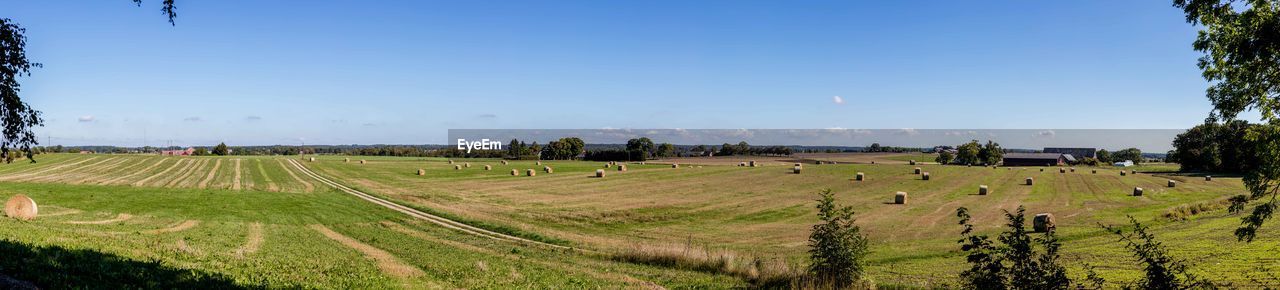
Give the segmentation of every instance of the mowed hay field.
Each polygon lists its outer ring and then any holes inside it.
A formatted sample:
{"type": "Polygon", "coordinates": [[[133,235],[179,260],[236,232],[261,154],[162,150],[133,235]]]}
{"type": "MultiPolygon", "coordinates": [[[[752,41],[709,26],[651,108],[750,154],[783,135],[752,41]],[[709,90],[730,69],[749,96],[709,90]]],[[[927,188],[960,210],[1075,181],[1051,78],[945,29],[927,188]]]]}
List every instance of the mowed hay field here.
{"type": "MultiPolygon", "coordinates": [[[[464,219],[508,226],[599,251],[619,251],[639,245],[692,244],[760,258],[783,258],[799,266],[804,260],[809,227],[816,222],[814,206],[818,191],[829,188],[838,194],[838,201],[856,208],[858,223],[873,241],[870,273],[875,281],[888,284],[931,286],[954,283],[957,274],[967,266],[956,242],[960,235],[954,211],[961,206],[970,208],[981,230],[992,233],[1005,223],[1002,212],[1026,205],[1029,215],[1048,211],[1057,217],[1059,233],[1064,242],[1064,256],[1076,271],[1086,260],[1112,282],[1134,281],[1141,271],[1113,235],[1106,233],[1097,224],[1123,225],[1130,215],[1151,226],[1176,256],[1197,262],[1196,273],[1248,286],[1250,276],[1275,265],[1274,253],[1280,239],[1272,230],[1253,243],[1237,243],[1232,235],[1240,216],[1226,213],[1222,200],[1246,192],[1238,178],[1215,178],[1212,182],[1196,177],[1149,173],[1121,176],[1115,167],[1078,167],[1076,172],[1059,173],[1057,168],[1007,168],[890,164],[803,165],[802,174],[791,174],[792,164],[741,167],[714,160],[706,165],[682,164],[678,169],[656,161],[643,165],[632,163],[624,173],[605,167],[605,162],[555,161],[513,161],[504,166],[499,160],[455,159],[456,164],[471,163],[473,167],[457,170],[444,159],[402,158],[371,159],[365,164],[342,162],[341,157],[322,157],[306,166],[359,189],[417,206],[453,214],[464,219]],[[1213,209],[1207,212],[1173,219],[1164,215],[1192,205],[1213,209]],[[909,192],[907,205],[891,204],[894,191],[909,192]],[[539,169],[537,176],[511,176],[511,170],[539,169]],[[911,172],[917,166],[932,174],[928,182],[911,172]],[[989,185],[992,194],[977,196],[978,185],[989,185]],[[1143,197],[1130,196],[1134,186],[1147,189],[1143,197]],[[867,181],[851,181],[857,172],[866,172],[867,181]],[[595,169],[606,169],[606,178],[594,178],[595,169]],[[1035,178],[1035,186],[1023,185],[1025,177],[1035,178]],[[1165,187],[1168,179],[1178,180],[1176,188],[1165,187]],[[542,173],[542,166],[554,167],[554,174],[542,173]]],[[[1138,170],[1169,169],[1161,165],[1138,170]]]]}
{"type": "Polygon", "coordinates": [[[311,188],[294,179],[275,157],[179,157],[51,154],[38,156],[39,163],[18,162],[0,165],[0,197],[27,194],[39,203],[40,215],[32,221],[0,220],[0,273],[52,289],[76,287],[145,288],[337,288],[352,289],[420,288],[639,288],[658,283],[669,287],[742,286],[744,282],[730,277],[617,262],[598,254],[522,245],[468,235],[409,217],[314,183],[311,188]],[[241,175],[223,175],[228,169],[239,158],[241,175]],[[235,177],[240,176],[241,189],[234,190],[235,177]],[[168,164],[182,164],[160,175],[168,164]],[[147,167],[159,163],[154,170],[129,169],[147,167]]]}

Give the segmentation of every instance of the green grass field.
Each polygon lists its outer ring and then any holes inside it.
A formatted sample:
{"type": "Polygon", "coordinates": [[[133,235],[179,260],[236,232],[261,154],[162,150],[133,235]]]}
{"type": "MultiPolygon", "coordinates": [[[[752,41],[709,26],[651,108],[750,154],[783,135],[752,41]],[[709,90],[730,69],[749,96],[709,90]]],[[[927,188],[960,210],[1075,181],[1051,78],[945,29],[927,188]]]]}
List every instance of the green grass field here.
{"type": "Polygon", "coordinates": [[[967,266],[956,242],[960,235],[954,209],[968,206],[981,231],[994,232],[1003,222],[1003,211],[1025,205],[1030,213],[1050,212],[1057,215],[1064,256],[1074,276],[1086,261],[1113,284],[1135,280],[1141,271],[1120,244],[1097,224],[1123,224],[1130,215],[1149,225],[1177,257],[1195,261],[1194,273],[1246,287],[1253,276],[1272,271],[1280,238],[1268,225],[1254,243],[1237,243],[1231,233],[1240,217],[1227,213],[1219,201],[1245,192],[1238,178],[1216,178],[1211,182],[1193,176],[1166,175],[1169,164],[1138,167],[1139,175],[1120,176],[1114,167],[1078,167],[1075,172],[1059,173],[1057,168],[1009,168],[876,164],[805,165],[802,174],[790,174],[791,166],[744,167],[706,164],[628,164],[625,173],[599,162],[557,161],[513,161],[504,166],[499,160],[410,158],[318,156],[318,162],[302,162],[313,171],[364,192],[491,229],[584,249],[574,252],[488,240],[433,226],[332,190],[285,165],[283,157],[180,157],[52,154],[39,156],[37,165],[20,162],[0,166],[0,195],[29,194],[41,204],[41,217],[33,221],[0,220],[8,254],[27,257],[23,262],[0,262],[0,272],[39,282],[63,281],[70,278],[40,276],[38,271],[94,271],[49,260],[47,251],[90,252],[121,263],[111,267],[152,269],[175,276],[177,282],[336,288],[477,288],[529,285],[533,287],[636,287],[652,283],[668,287],[728,288],[746,285],[747,281],[728,275],[615,262],[608,256],[638,245],[689,245],[763,259],[782,259],[798,267],[803,265],[809,226],[816,222],[814,202],[820,189],[833,189],[840,202],[855,207],[859,224],[873,242],[869,273],[874,281],[887,285],[934,287],[956,283],[956,275],[967,266]],[[1209,204],[1214,209],[1191,216],[1165,217],[1180,207],[1209,204]],[[909,192],[908,205],[890,204],[895,191],[909,192]],[[917,166],[932,174],[927,182],[910,171],[917,166]],[[989,185],[993,193],[982,197],[976,194],[978,185],[989,185]],[[1129,196],[1133,187],[1147,188],[1145,196],[1129,196]],[[867,181],[852,182],[855,172],[866,172],[867,181]],[[606,178],[593,178],[596,169],[606,169],[606,178]],[[1027,176],[1036,179],[1033,186],[1021,185],[1027,176]],[[1169,179],[1180,181],[1175,188],[1164,187],[1169,179]],[[537,169],[537,176],[524,176],[525,169],[537,169]],[[554,173],[543,173],[542,166],[552,166],[554,173]],[[29,262],[46,266],[23,268],[29,262]]]}

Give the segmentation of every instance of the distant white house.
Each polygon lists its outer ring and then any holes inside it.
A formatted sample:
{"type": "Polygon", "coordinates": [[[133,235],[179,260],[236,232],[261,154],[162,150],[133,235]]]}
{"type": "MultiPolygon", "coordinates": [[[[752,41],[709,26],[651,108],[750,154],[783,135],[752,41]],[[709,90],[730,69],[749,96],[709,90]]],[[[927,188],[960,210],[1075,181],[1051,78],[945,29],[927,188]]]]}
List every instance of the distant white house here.
{"type": "Polygon", "coordinates": [[[1119,167],[1127,167],[1134,166],[1134,162],[1130,160],[1126,160],[1122,162],[1116,162],[1112,165],[1119,167]]]}

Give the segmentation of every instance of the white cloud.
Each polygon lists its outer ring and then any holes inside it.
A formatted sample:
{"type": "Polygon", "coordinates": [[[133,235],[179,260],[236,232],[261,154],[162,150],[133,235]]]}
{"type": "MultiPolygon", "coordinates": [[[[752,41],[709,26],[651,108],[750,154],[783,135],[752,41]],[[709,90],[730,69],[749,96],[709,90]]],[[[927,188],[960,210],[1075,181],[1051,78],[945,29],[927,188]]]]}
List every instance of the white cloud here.
{"type": "Polygon", "coordinates": [[[246,117],[246,121],[250,121],[250,122],[263,120],[262,119],[262,117],[258,116],[251,115],[246,117]]]}
{"type": "Polygon", "coordinates": [[[1047,130],[1043,131],[1040,131],[1036,133],[1035,133],[1034,137],[1036,137],[1053,138],[1056,134],[1057,133],[1052,130],[1047,130]]]}
{"type": "Polygon", "coordinates": [[[81,122],[92,122],[96,120],[96,118],[92,115],[86,115],[78,118],[78,121],[81,122]]]}
{"type": "Polygon", "coordinates": [[[192,122],[199,122],[203,120],[199,117],[194,116],[192,117],[188,117],[183,119],[183,121],[192,122]]]}
{"type": "Polygon", "coordinates": [[[912,128],[904,128],[899,130],[894,134],[903,135],[914,136],[919,134],[918,131],[912,128]]]}
{"type": "Polygon", "coordinates": [[[834,96],[833,98],[833,102],[838,105],[841,105],[845,103],[844,99],[840,96],[834,96]]]}

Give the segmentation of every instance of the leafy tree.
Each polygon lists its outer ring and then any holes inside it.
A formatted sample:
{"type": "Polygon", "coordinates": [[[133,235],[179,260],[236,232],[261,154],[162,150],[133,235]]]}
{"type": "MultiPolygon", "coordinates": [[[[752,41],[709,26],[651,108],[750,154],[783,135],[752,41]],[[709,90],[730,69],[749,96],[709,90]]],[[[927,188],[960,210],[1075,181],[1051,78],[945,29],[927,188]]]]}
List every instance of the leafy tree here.
{"type": "Polygon", "coordinates": [[[955,154],[950,151],[946,150],[941,150],[935,160],[937,163],[945,165],[951,163],[955,158],[955,154]]]}
{"type": "Polygon", "coordinates": [[[1119,237],[1119,241],[1125,243],[1127,247],[1144,267],[1145,275],[1133,285],[1125,288],[1138,289],[1213,289],[1217,286],[1211,281],[1201,279],[1187,271],[1188,267],[1185,260],[1177,259],[1170,256],[1166,248],[1161,242],[1157,241],[1155,236],[1147,232],[1148,227],[1141,224],[1130,215],[1130,221],[1133,227],[1133,233],[1126,233],[1123,228],[1102,225],[1103,228],[1119,237]]]}
{"type": "Polygon", "coordinates": [[[1183,10],[1187,22],[1202,27],[1192,47],[1203,54],[1198,62],[1203,77],[1212,84],[1205,92],[1214,106],[1213,116],[1226,120],[1234,120],[1239,113],[1250,110],[1259,112],[1265,124],[1248,130],[1248,140],[1254,142],[1255,156],[1249,156],[1260,161],[1256,168],[1247,172],[1243,180],[1250,193],[1248,200],[1233,204],[1233,208],[1243,208],[1248,201],[1266,199],[1255,206],[1252,213],[1242,219],[1242,225],[1234,232],[1239,240],[1252,241],[1259,227],[1270,218],[1278,205],[1277,197],[1280,193],[1280,32],[1280,0],[1231,1],[1227,0],[1174,0],[1172,5],[1183,10]]]}
{"type": "Polygon", "coordinates": [[[981,146],[976,139],[971,141],[971,142],[958,146],[955,161],[955,163],[966,165],[973,165],[978,163],[980,159],[979,154],[981,150],[981,146]]]}
{"type": "Polygon", "coordinates": [[[1015,213],[1004,212],[1007,220],[1006,229],[997,239],[998,245],[985,235],[974,234],[967,207],[962,207],[957,210],[957,216],[960,220],[959,224],[963,226],[962,237],[959,241],[962,250],[967,253],[966,258],[971,267],[960,274],[966,288],[979,289],[1068,289],[1073,282],[1066,276],[1066,269],[1058,263],[1059,251],[1061,245],[1052,229],[1040,237],[1031,237],[1025,227],[1025,208],[1020,206],[1015,213]],[[1037,251],[1037,244],[1042,251],[1037,251]]]}
{"type": "Polygon", "coordinates": [[[1104,149],[1101,149],[1096,153],[1098,161],[1102,162],[1103,163],[1114,163],[1113,158],[1110,152],[1104,149]]]}
{"type": "Polygon", "coordinates": [[[653,141],[646,137],[639,137],[641,138],[631,139],[627,142],[626,149],[628,151],[636,152],[640,152],[647,156],[651,156],[655,149],[653,141]]]}
{"type": "MultiPolygon", "coordinates": [[[[42,113],[29,106],[20,96],[21,88],[17,78],[31,75],[31,69],[41,67],[41,63],[31,62],[26,55],[26,30],[9,18],[0,18],[0,128],[0,159],[9,164],[19,155],[15,150],[23,153],[31,162],[35,162],[32,147],[39,144],[32,129],[43,125],[42,113]]],[[[162,10],[167,15],[172,26],[176,17],[173,0],[164,0],[162,10]]],[[[141,0],[133,0],[134,4],[141,5],[141,0]]]]}
{"type": "Polygon", "coordinates": [[[673,144],[665,143],[660,143],[657,147],[655,156],[660,157],[674,157],[676,154],[676,149],[673,144]]]}
{"type": "Polygon", "coordinates": [[[228,148],[226,144],[224,143],[220,143],[214,147],[212,151],[212,154],[220,156],[224,156],[229,154],[228,148]]]}
{"type": "Polygon", "coordinates": [[[1115,161],[1119,162],[1127,160],[1131,161],[1135,163],[1142,163],[1143,159],[1141,150],[1134,148],[1130,148],[1122,150],[1111,153],[1111,158],[1115,161]]]}
{"type": "Polygon", "coordinates": [[[997,164],[1003,159],[1003,150],[998,143],[989,140],[986,144],[979,149],[977,162],[987,165],[992,165],[997,164]]]}
{"type": "Polygon", "coordinates": [[[208,150],[206,148],[202,147],[198,147],[194,149],[193,155],[198,156],[205,156],[210,154],[208,150]]]}
{"type": "Polygon", "coordinates": [[[851,206],[841,206],[835,203],[834,195],[829,188],[820,193],[817,206],[820,223],[814,225],[808,242],[810,259],[809,272],[825,285],[831,285],[837,288],[845,288],[861,278],[864,272],[865,261],[869,251],[867,238],[861,235],[859,227],[854,224],[854,212],[851,206]]]}
{"type": "Polygon", "coordinates": [[[869,152],[881,152],[881,145],[878,143],[874,143],[870,145],[868,149],[869,152]]]}

